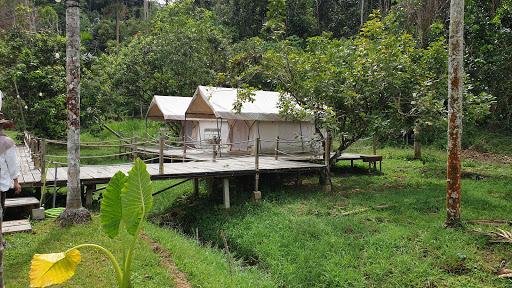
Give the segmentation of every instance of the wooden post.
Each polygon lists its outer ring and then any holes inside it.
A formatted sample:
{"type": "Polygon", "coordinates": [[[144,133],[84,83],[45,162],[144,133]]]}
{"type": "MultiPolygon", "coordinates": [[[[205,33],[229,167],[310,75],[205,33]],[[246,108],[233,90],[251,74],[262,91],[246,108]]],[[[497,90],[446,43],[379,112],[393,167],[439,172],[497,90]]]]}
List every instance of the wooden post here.
{"type": "Polygon", "coordinates": [[[187,147],[186,142],[186,136],[184,132],[183,139],[183,161],[186,157],[186,152],[187,148],[186,145],[187,147]]]}
{"type": "MultiPolygon", "coordinates": [[[[123,153],[122,152],[122,137],[123,136],[119,135],[119,154],[123,153]]],[[[119,159],[121,159],[122,155],[119,155],[119,159]]],[[[121,130],[120,133],[122,133],[121,130]]]]}
{"type": "Polygon", "coordinates": [[[84,198],[85,195],[86,197],[85,190],[85,185],[82,183],[80,183],[79,187],[81,198],[80,196],[81,201],[86,199],[81,199],[84,198]]]}
{"type": "Polygon", "coordinates": [[[207,180],[207,193],[209,199],[213,194],[213,179],[212,177],[208,177],[207,180]]]}
{"type": "Polygon", "coordinates": [[[327,168],[327,171],[330,172],[330,144],[329,137],[328,134],[325,138],[325,147],[324,162],[327,168]]]}
{"type": "MultiPolygon", "coordinates": [[[[134,133],[132,130],[130,137],[130,141],[129,145],[130,143],[129,149],[130,147],[130,151],[131,153],[133,158],[133,151],[134,133]]],[[[130,158],[128,157],[127,157],[128,159],[130,158]]]]}
{"type": "Polygon", "coordinates": [[[194,188],[192,189],[194,189],[193,194],[196,197],[200,196],[199,195],[199,180],[198,178],[194,178],[193,181],[194,188]]]}
{"type": "Polygon", "coordinates": [[[86,188],[85,204],[90,206],[92,203],[93,191],[96,190],[96,185],[87,185],[86,188]]]}
{"type": "Polygon", "coordinates": [[[45,178],[46,166],[46,143],[45,139],[41,139],[41,145],[40,149],[41,153],[41,164],[40,162],[41,168],[41,182],[43,182],[45,178]]]}
{"type": "Polygon", "coordinates": [[[257,201],[261,199],[261,193],[259,190],[259,180],[260,176],[258,172],[259,172],[259,154],[260,140],[261,139],[257,138],[255,140],[255,172],[256,170],[255,178],[253,196],[255,201],[256,200],[257,201]]]}
{"type": "Polygon", "coordinates": [[[229,187],[229,178],[224,178],[223,181],[223,192],[224,204],[226,209],[230,208],[229,187]]]}
{"type": "Polygon", "coordinates": [[[34,163],[34,167],[36,170],[39,166],[38,162],[39,164],[38,158],[39,150],[35,148],[37,147],[36,143],[37,143],[35,139],[31,139],[31,153],[32,159],[34,163]]]}
{"type": "Polygon", "coordinates": [[[164,149],[164,138],[162,134],[160,134],[159,139],[159,173],[160,175],[164,174],[164,161],[163,157],[164,149]]]}
{"type": "Polygon", "coordinates": [[[137,136],[136,134],[133,138],[133,149],[132,147],[133,155],[133,161],[135,162],[138,157],[137,144],[137,136]]]}
{"type": "Polygon", "coordinates": [[[213,138],[213,162],[216,162],[216,157],[218,152],[217,149],[217,138],[215,135],[213,138]]]}
{"type": "Polygon", "coordinates": [[[148,134],[149,133],[145,132],[144,137],[144,159],[147,159],[147,148],[148,134]]]}
{"type": "Polygon", "coordinates": [[[54,187],[53,198],[53,204],[52,208],[56,208],[57,186],[57,181],[58,169],[58,165],[59,164],[55,163],[54,178],[54,182],[53,189],[54,187]]]}
{"type": "Polygon", "coordinates": [[[279,136],[276,137],[276,141],[275,156],[275,160],[278,160],[279,146],[279,136]]]}
{"type": "Polygon", "coordinates": [[[376,155],[376,135],[373,135],[373,155],[376,155]]]}

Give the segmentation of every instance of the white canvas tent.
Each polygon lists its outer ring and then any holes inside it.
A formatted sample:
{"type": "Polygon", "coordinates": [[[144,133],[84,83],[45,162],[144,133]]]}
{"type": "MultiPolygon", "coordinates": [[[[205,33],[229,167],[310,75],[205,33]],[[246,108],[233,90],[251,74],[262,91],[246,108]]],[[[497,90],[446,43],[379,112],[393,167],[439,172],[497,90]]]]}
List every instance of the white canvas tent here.
{"type": "Polygon", "coordinates": [[[155,95],[151,102],[146,115],[146,120],[180,123],[181,125],[180,137],[187,135],[187,142],[191,141],[194,142],[197,138],[197,129],[193,129],[197,126],[197,121],[190,119],[185,119],[185,113],[193,97],[171,96],[167,96],[155,95]]]}
{"type": "Polygon", "coordinates": [[[146,119],[156,121],[180,121],[185,120],[185,113],[193,97],[169,96],[165,96],[155,95],[152,100],[147,112],[146,119]]]}
{"type": "Polygon", "coordinates": [[[214,136],[221,139],[221,144],[225,144],[223,150],[248,151],[252,148],[255,138],[260,138],[262,153],[274,153],[276,137],[281,138],[280,150],[299,152],[311,150],[309,141],[315,138],[314,123],[307,121],[300,121],[294,122],[286,121],[280,116],[278,106],[280,94],[276,92],[266,91],[254,91],[254,101],[244,103],[239,114],[232,109],[237,97],[238,90],[234,88],[226,88],[199,86],[194,95],[186,112],[186,119],[193,118],[198,120],[197,127],[197,140],[202,141],[210,139],[214,136]]]}

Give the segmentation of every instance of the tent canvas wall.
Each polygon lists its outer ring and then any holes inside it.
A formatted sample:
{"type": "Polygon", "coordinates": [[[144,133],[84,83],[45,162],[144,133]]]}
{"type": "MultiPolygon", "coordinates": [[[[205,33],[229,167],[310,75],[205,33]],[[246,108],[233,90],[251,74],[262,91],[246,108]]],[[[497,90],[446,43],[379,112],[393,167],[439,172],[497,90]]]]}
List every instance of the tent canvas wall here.
{"type": "MultiPolygon", "coordinates": [[[[223,150],[242,151],[250,151],[254,145],[254,139],[260,138],[262,153],[274,153],[276,137],[281,138],[280,150],[297,152],[306,151],[311,151],[310,141],[315,139],[313,122],[306,121],[299,121],[295,122],[285,121],[279,113],[278,105],[280,94],[276,92],[266,91],[254,91],[254,101],[244,103],[239,114],[233,110],[233,103],[236,101],[238,90],[234,88],[226,88],[199,86],[194,95],[186,112],[186,119],[193,118],[198,120],[198,141],[212,138],[215,133],[223,145],[223,150]]],[[[313,147],[314,151],[319,147],[313,147]]]]}

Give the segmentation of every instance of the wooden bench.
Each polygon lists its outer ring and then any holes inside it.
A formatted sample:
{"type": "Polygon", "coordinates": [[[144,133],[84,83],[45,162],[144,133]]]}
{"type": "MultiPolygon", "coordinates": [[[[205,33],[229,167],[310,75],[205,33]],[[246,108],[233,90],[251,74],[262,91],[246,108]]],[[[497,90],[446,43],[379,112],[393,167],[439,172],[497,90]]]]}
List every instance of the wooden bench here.
{"type": "Polygon", "coordinates": [[[369,164],[369,172],[371,175],[371,166],[372,162],[374,165],[374,169],[376,169],[376,163],[379,162],[379,170],[382,171],[382,161],[383,157],[380,155],[361,155],[363,162],[368,162],[369,164]]]}

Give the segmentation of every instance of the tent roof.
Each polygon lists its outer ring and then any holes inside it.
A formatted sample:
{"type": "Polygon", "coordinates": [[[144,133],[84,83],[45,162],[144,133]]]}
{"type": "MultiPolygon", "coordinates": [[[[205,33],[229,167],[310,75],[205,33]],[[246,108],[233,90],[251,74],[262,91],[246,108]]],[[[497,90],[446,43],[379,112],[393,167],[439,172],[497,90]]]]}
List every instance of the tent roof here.
{"type": "Polygon", "coordinates": [[[227,88],[199,86],[196,91],[186,112],[187,118],[206,118],[213,119],[217,118],[243,120],[278,121],[283,121],[279,113],[278,105],[280,93],[268,91],[254,91],[254,102],[245,102],[242,107],[240,115],[233,110],[233,103],[237,100],[237,88],[227,88]]]}
{"type": "Polygon", "coordinates": [[[176,121],[185,120],[185,113],[193,97],[169,96],[163,96],[155,95],[153,98],[148,110],[146,117],[147,119],[157,121],[176,121]]]}

